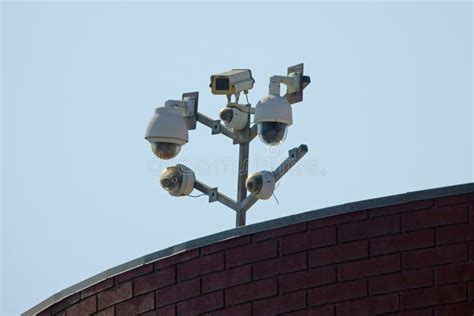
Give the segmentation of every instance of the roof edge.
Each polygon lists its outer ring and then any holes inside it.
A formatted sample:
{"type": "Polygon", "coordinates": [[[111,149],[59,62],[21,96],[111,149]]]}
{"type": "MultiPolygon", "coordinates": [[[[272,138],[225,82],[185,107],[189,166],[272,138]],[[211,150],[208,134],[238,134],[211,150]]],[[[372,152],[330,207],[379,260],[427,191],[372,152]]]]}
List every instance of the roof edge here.
{"type": "Polygon", "coordinates": [[[44,300],[23,313],[22,316],[26,316],[35,315],[59,301],[69,296],[106,279],[151,262],[189,250],[202,247],[228,239],[286,226],[303,222],[320,219],[332,216],[388,206],[407,203],[411,202],[474,192],[474,182],[463,184],[443,187],[417,191],[377,198],[347,203],[292,215],[231,229],[189,241],[160,250],[129,261],[99,273],[76,284],[66,288],[44,300]]]}

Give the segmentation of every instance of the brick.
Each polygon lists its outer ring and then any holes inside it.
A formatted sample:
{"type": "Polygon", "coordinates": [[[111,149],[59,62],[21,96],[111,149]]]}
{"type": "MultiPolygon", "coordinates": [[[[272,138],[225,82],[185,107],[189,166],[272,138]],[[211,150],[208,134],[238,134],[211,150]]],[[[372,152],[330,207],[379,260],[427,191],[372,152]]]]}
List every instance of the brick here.
{"type": "Polygon", "coordinates": [[[222,292],[214,292],[209,294],[208,294],[195,298],[178,303],[177,308],[177,315],[198,315],[202,313],[222,308],[224,305],[224,300],[222,292]]]}
{"type": "Polygon", "coordinates": [[[382,295],[380,296],[363,298],[340,303],[336,304],[336,314],[339,315],[364,316],[368,316],[385,313],[394,312],[399,310],[399,297],[398,293],[396,294],[382,295]]]}
{"type": "Polygon", "coordinates": [[[472,201],[474,201],[474,193],[466,193],[468,194],[463,194],[438,198],[434,201],[437,206],[442,206],[446,205],[457,204],[463,203],[466,204],[472,201]]]}
{"type": "Polygon", "coordinates": [[[207,313],[203,315],[210,316],[251,316],[251,305],[252,304],[248,303],[246,304],[238,305],[230,307],[228,307],[224,309],[215,311],[211,313],[207,313]]]}
{"type": "Polygon", "coordinates": [[[277,256],[277,240],[270,240],[259,243],[246,245],[226,251],[226,261],[227,267],[232,267],[249,263],[267,259],[272,258],[277,256]]]}
{"type": "Polygon", "coordinates": [[[458,302],[466,300],[466,284],[453,284],[455,285],[438,286],[440,287],[418,289],[405,292],[402,293],[402,302],[403,308],[407,309],[421,307],[452,303],[458,302]]]}
{"type": "Polygon", "coordinates": [[[418,288],[432,286],[433,284],[433,274],[431,269],[421,269],[423,270],[410,271],[399,273],[394,274],[390,274],[374,277],[369,279],[369,291],[370,295],[386,293],[418,288]]]}
{"type": "Polygon", "coordinates": [[[374,218],[364,221],[355,222],[346,224],[340,225],[338,229],[339,237],[339,242],[346,242],[361,239],[366,239],[372,237],[386,235],[393,233],[400,232],[400,217],[397,215],[393,216],[390,216],[374,218]]]}
{"type": "Polygon", "coordinates": [[[66,312],[68,316],[77,316],[90,315],[95,312],[96,312],[96,298],[97,297],[94,296],[87,298],[72,306],[66,309],[66,312]]]}
{"type": "Polygon", "coordinates": [[[368,215],[367,211],[358,211],[332,216],[315,220],[308,223],[308,227],[310,230],[339,224],[354,221],[367,219],[368,215]]]}
{"type": "Polygon", "coordinates": [[[370,240],[370,252],[372,256],[385,254],[415,249],[422,248],[430,247],[434,245],[434,231],[430,229],[408,233],[379,237],[370,240]]]}
{"type": "Polygon", "coordinates": [[[331,283],[334,283],[336,280],[336,273],[335,266],[327,266],[325,267],[319,268],[302,271],[284,275],[279,278],[279,285],[280,293],[284,293],[296,290],[304,289],[331,283]]]}
{"type": "Polygon", "coordinates": [[[201,248],[201,253],[204,254],[209,254],[225,250],[250,243],[252,241],[251,240],[250,236],[238,236],[240,237],[235,237],[216,243],[201,248]]]}
{"type": "Polygon", "coordinates": [[[368,257],[368,242],[364,240],[340,245],[322,248],[314,250],[309,253],[309,266],[311,267],[322,266],[330,264],[353,260],[360,259],[368,257]]]}
{"type": "Polygon", "coordinates": [[[174,305],[170,305],[162,308],[159,308],[155,310],[147,312],[139,316],[175,316],[176,314],[176,306],[174,305]]]}
{"type": "Polygon", "coordinates": [[[395,314],[395,315],[408,316],[433,316],[433,308],[429,307],[431,308],[425,308],[413,310],[406,310],[399,314],[395,314]]]}
{"type": "Polygon", "coordinates": [[[112,287],[114,285],[114,281],[113,278],[109,278],[93,285],[83,290],[80,294],[82,299],[100,292],[112,287]]]}
{"type": "Polygon", "coordinates": [[[277,283],[276,279],[264,279],[266,280],[261,280],[227,289],[225,292],[226,306],[236,305],[245,302],[275,295],[277,294],[277,283]]]}
{"type": "Polygon", "coordinates": [[[206,275],[202,277],[202,289],[203,293],[205,293],[230,287],[251,281],[251,265],[247,265],[229,269],[225,271],[218,272],[206,275]]]}
{"type": "Polygon", "coordinates": [[[124,273],[118,275],[114,277],[116,284],[121,283],[138,277],[151,272],[153,271],[153,264],[148,264],[141,266],[128,271],[124,273]]]}
{"type": "Polygon", "coordinates": [[[181,282],[172,286],[160,289],[156,291],[156,306],[160,307],[196,296],[200,295],[200,281],[199,278],[181,282]]]}
{"type": "Polygon", "coordinates": [[[335,284],[316,288],[308,291],[308,300],[309,306],[313,306],[353,299],[367,296],[367,280],[356,280],[358,281],[353,281],[335,284]]]}
{"type": "Polygon", "coordinates": [[[469,243],[469,247],[470,259],[472,261],[474,261],[474,242],[470,242],[472,243],[469,243]]]}
{"type": "Polygon", "coordinates": [[[264,278],[277,275],[306,269],[306,253],[296,253],[298,254],[289,255],[256,263],[253,266],[253,278],[257,280],[258,279],[264,278]]]}
{"type": "Polygon", "coordinates": [[[306,295],[305,290],[301,292],[296,292],[274,297],[269,298],[252,303],[253,313],[255,315],[274,315],[289,312],[296,310],[301,309],[306,307],[306,295]]]}
{"type": "Polygon", "coordinates": [[[132,297],[132,282],[127,282],[102,292],[97,295],[98,299],[98,308],[101,309],[115,304],[119,302],[127,299],[132,297]]]}
{"type": "Polygon", "coordinates": [[[438,284],[444,284],[458,282],[474,280],[474,262],[465,262],[461,263],[450,264],[440,267],[436,270],[436,277],[438,284]]]}
{"type": "Polygon", "coordinates": [[[314,230],[307,232],[295,234],[284,237],[282,237],[281,242],[281,253],[285,254],[302,251],[305,251],[312,248],[316,248],[336,244],[336,227],[328,227],[314,230]]]}
{"type": "Polygon", "coordinates": [[[278,237],[292,234],[302,232],[307,230],[307,224],[305,223],[301,223],[297,224],[289,225],[288,226],[277,228],[256,233],[253,237],[254,241],[259,241],[278,237]]]}
{"type": "Polygon", "coordinates": [[[445,244],[461,242],[470,241],[474,241],[474,223],[465,224],[451,225],[452,226],[441,227],[437,229],[437,240],[438,244],[445,244]]]}
{"type": "Polygon", "coordinates": [[[53,315],[56,314],[70,306],[76,303],[80,300],[80,296],[79,293],[75,293],[75,294],[68,296],[70,297],[65,298],[52,306],[51,310],[53,315]]]}
{"type": "Polygon", "coordinates": [[[402,256],[403,260],[403,269],[414,269],[448,263],[468,260],[468,249],[467,245],[463,244],[455,244],[455,245],[433,248],[413,251],[404,253],[402,256]]]}
{"type": "Polygon", "coordinates": [[[179,264],[177,268],[178,281],[184,280],[215,271],[224,270],[224,253],[217,253],[215,254],[207,255],[190,261],[179,264]]]}
{"type": "Polygon", "coordinates": [[[115,308],[115,316],[124,316],[135,315],[139,313],[143,313],[154,309],[154,293],[148,293],[143,295],[137,296],[131,299],[119,304],[115,308]]]}
{"type": "Polygon", "coordinates": [[[334,305],[325,305],[323,306],[310,308],[299,311],[293,312],[284,315],[289,316],[334,316],[335,314],[334,305]]]}
{"type": "Polygon", "coordinates": [[[451,206],[435,208],[429,210],[425,210],[408,213],[402,216],[402,228],[405,230],[413,230],[432,227],[439,226],[447,225],[457,223],[468,222],[468,207],[465,205],[453,205],[451,206]]]}
{"type": "Polygon", "coordinates": [[[470,301],[474,301],[474,282],[469,282],[469,297],[470,301]]]}
{"type": "Polygon", "coordinates": [[[179,253],[173,255],[159,260],[155,262],[154,263],[154,270],[158,270],[183,262],[199,257],[199,250],[197,249],[191,249],[193,250],[189,250],[179,253]]]}
{"type": "Polygon", "coordinates": [[[423,201],[418,201],[407,203],[395,205],[388,206],[369,210],[369,216],[372,217],[384,216],[409,212],[422,209],[427,209],[433,207],[433,200],[421,200],[423,201]]]}
{"type": "Polygon", "coordinates": [[[97,313],[93,315],[95,316],[115,316],[115,308],[116,307],[112,306],[108,308],[100,311],[97,313]]]}
{"type": "Polygon", "coordinates": [[[474,315],[474,302],[469,302],[467,303],[453,304],[437,306],[436,309],[436,316],[452,316],[465,315],[469,316],[474,315]]]}
{"type": "Polygon", "coordinates": [[[134,291],[135,295],[140,294],[157,289],[170,285],[175,283],[176,276],[175,267],[170,267],[162,270],[156,271],[150,274],[145,275],[138,278],[133,281],[134,287],[134,291]]]}
{"type": "Polygon", "coordinates": [[[400,258],[400,254],[393,255],[373,258],[351,262],[340,264],[338,266],[338,271],[339,279],[344,281],[349,280],[365,277],[379,275],[386,273],[401,271],[400,258]]]}

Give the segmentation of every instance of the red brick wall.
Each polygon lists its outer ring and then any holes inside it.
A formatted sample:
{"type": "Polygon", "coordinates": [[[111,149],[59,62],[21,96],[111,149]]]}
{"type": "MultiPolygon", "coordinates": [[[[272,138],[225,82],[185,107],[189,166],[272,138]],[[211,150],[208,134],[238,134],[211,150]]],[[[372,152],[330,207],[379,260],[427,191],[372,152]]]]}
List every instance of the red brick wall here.
{"type": "Polygon", "coordinates": [[[62,300],[41,313],[41,315],[136,315],[195,315],[205,313],[216,315],[273,315],[283,313],[294,315],[474,315],[474,194],[467,194],[361,211],[321,219],[235,238],[168,257],[113,277],[62,300]]]}

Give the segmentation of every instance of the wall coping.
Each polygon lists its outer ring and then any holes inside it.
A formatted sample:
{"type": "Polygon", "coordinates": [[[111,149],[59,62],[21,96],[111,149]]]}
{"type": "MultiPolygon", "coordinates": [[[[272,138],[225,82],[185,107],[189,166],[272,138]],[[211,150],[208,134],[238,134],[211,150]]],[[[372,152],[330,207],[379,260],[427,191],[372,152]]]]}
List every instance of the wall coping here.
{"type": "Polygon", "coordinates": [[[224,240],[290,225],[324,218],[337,215],[371,209],[384,207],[418,201],[474,192],[474,183],[463,184],[431,189],[411,192],[383,197],[347,203],[292,215],[231,229],[189,241],[154,252],[132,260],[109,269],[95,275],[76,284],[62,290],[44,300],[23,313],[23,316],[35,315],[54,304],[73,294],[109,278],[141,266],[182,252],[216,243],[224,240]]]}

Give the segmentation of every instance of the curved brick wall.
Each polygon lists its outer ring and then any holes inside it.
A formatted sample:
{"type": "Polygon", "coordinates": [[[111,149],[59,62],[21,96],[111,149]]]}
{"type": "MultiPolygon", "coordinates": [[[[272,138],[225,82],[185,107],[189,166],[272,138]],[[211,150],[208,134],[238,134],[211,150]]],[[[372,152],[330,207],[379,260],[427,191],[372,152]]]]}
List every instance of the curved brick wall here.
{"type": "MultiPolygon", "coordinates": [[[[110,277],[58,301],[43,310],[40,315],[154,315],[193,315],[209,313],[213,315],[273,315],[283,313],[290,315],[374,315],[378,314],[401,315],[474,315],[474,186],[469,185],[469,193],[423,199],[418,198],[411,202],[353,211],[351,205],[341,206],[344,214],[332,215],[330,210],[324,218],[306,220],[279,228],[265,229],[251,233],[241,230],[242,235],[172,255],[110,277]]],[[[26,314],[37,313],[29,310],[26,314]]]]}

